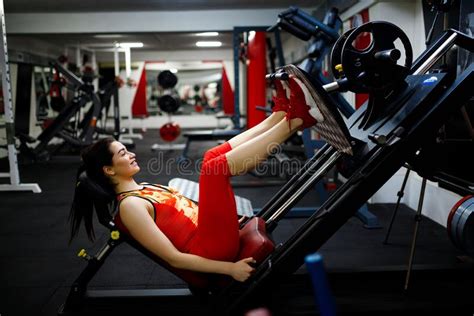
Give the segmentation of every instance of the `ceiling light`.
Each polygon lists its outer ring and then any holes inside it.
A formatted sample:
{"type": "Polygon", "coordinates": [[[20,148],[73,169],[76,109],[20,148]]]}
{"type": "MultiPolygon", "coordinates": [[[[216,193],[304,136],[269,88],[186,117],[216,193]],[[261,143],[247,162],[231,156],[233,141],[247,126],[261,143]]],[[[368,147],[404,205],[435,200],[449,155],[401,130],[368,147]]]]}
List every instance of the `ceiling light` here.
{"type": "Polygon", "coordinates": [[[218,35],[220,34],[217,32],[204,32],[200,33],[197,33],[196,36],[209,37],[219,36],[218,35]]]}
{"type": "Polygon", "coordinates": [[[218,47],[222,46],[222,42],[218,41],[198,41],[197,43],[196,41],[196,46],[199,47],[218,47]]]}
{"type": "Polygon", "coordinates": [[[116,34],[100,34],[92,36],[95,38],[102,38],[106,39],[115,38],[122,38],[123,36],[124,35],[116,34]]]}
{"type": "Polygon", "coordinates": [[[178,71],[179,70],[175,68],[171,68],[168,70],[172,73],[177,73],[178,71]]]}
{"type": "Polygon", "coordinates": [[[142,42],[125,42],[123,43],[116,43],[116,47],[121,48],[142,48],[144,46],[142,42]]]}

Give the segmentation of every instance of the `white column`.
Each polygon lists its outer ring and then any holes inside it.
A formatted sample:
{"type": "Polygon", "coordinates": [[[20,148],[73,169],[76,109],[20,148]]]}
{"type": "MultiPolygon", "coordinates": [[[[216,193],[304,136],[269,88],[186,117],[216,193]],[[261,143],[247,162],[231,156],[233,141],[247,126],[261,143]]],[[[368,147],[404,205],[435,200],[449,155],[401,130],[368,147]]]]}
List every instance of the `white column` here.
{"type": "Polygon", "coordinates": [[[94,51],[92,51],[91,56],[91,61],[92,67],[94,74],[98,74],[97,75],[93,82],[94,87],[95,91],[98,91],[99,87],[99,83],[98,68],[96,57],[96,52],[94,51]]]}
{"type": "Polygon", "coordinates": [[[114,54],[114,72],[116,77],[119,76],[120,72],[119,55],[119,51],[118,47],[115,47],[114,54]]]}
{"type": "Polygon", "coordinates": [[[81,67],[82,67],[81,52],[79,45],[76,48],[76,65],[80,71],[82,70],[81,67]]]}
{"type": "Polygon", "coordinates": [[[127,79],[129,79],[131,75],[131,51],[130,47],[126,47],[124,48],[125,56],[125,65],[126,75],[127,79]]]}

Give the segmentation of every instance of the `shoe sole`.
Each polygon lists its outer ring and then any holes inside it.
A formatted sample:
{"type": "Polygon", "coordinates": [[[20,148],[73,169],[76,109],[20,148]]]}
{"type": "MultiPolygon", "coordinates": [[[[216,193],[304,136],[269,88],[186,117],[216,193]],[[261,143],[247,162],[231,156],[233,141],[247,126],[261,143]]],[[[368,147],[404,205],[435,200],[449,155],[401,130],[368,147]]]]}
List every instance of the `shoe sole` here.
{"type": "MultiPolygon", "coordinates": [[[[287,72],[288,74],[292,75],[304,84],[313,99],[311,103],[317,105],[317,110],[321,113],[324,119],[320,121],[313,127],[321,136],[324,140],[339,151],[349,155],[353,155],[352,147],[349,140],[351,137],[349,131],[336,106],[322,87],[311,81],[310,76],[294,65],[288,65],[283,67],[283,71],[287,72]]],[[[315,108],[312,106],[313,112],[315,108]]],[[[311,115],[316,119],[316,116],[311,115]]]]}

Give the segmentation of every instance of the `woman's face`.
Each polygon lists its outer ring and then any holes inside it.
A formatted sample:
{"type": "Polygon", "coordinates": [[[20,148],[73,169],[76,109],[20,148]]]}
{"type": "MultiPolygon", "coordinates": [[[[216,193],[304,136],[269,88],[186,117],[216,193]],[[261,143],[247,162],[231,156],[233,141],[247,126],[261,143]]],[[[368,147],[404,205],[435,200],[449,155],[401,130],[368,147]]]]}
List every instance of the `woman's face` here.
{"type": "Polygon", "coordinates": [[[110,170],[105,170],[106,173],[110,175],[115,176],[126,178],[131,177],[140,171],[140,168],[136,160],[136,155],[133,153],[128,151],[126,147],[121,143],[117,141],[115,141],[110,144],[109,150],[113,153],[112,162],[112,166],[106,167],[106,169],[110,167],[110,170]]]}

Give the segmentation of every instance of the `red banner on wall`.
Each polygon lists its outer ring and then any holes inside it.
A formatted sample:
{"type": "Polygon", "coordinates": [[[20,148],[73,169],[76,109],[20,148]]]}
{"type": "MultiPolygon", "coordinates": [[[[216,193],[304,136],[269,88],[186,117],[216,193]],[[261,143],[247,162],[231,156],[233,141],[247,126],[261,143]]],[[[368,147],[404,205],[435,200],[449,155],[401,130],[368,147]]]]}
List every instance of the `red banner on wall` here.
{"type": "Polygon", "coordinates": [[[138,83],[137,88],[132,105],[132,116],[139,117],[143,117],[148,116],[147,106],[146,91],[146,71],[144,66],[138,83]]]}
{"type": "Polygon", "coordinates": [[[227,74],[225,70],[225,66],[222,69],[222,104],[224,113],[230,115],[234,114],[235,112],[234,93],[230,84],[227,74]]]}

